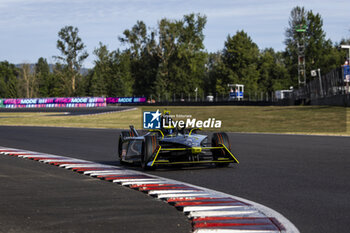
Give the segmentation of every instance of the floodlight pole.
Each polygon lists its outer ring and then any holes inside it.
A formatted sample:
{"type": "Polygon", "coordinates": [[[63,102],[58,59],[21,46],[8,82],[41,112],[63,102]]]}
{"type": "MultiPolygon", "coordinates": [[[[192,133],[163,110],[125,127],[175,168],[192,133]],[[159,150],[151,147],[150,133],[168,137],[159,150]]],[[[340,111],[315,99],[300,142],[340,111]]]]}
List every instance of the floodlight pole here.
{"type": "Polygon", "coordinates": [[[322,98],[323,96],[323,89],[322,85],[321,72],[320,68],[318,68],[317,70],[318,72],[319,78],[320,92],[322,98]]]}
{"type": "Polygon", "coordinates": [[[298,33],[302,33],[302,38],[297,40],[298,56],[298,81],[299,87],[302,85],[306,86],[306,81],[305,62],[305,34],[307,26],[304,24],[299,24],[295,29],[296,32],[298,33]]]}
{"type": "Polygon", "coordinates": [[[349,52],[348,57],[348,61],[350,64],[350,45],[341,45],[341,48],[344,49],[348,49],[348,54],[349,52]]]}
{"type": "Polygon", "coordinates": [[[195,102],[197,102],[197,98],[198,88],[196,86],[195,91],[195,102]]]}

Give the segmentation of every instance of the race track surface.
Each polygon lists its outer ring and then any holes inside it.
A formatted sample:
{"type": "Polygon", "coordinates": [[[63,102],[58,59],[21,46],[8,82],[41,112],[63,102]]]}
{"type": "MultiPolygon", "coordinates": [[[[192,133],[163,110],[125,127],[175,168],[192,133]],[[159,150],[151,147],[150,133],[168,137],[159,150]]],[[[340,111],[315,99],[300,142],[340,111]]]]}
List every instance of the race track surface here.
{"type": "MultiPolygon", "coordinates": [[[[267,206],[281,213],[297,226],[301,232],[349,232],[350,201],[348,197],[350,192],[350,176],[349,137],[240,134],[229,134],[233,150],[241,164],[224,168],[207,167],[185,168],[169,168],[159,169],[150,173],[160,176],[174,179],[202,186],[249,199],[267,206]]],[[[62,232],[69,232],[70,228],[77,232],[134,232],[129,224],[142,231],[142,224],[153,225],[160,230],[167,229],[167,232],[190,232],[190,226],[183,215],[164,203],[151,200],[145,195],[97,180],[91,181],[83,176],[40,163],[12,158],[0,158],[0,192],[1,196],[0,203],[0,215],[0,229],[10,224],[22,229],[32,229],[26,232],[53,232],[63,226],[62,232]],[[84,228],[84,224],[91,219],[92,223],[84,228]],[[38,228],[39,222],[45,228],[38,228]],[[33,196],[36,201],[28,201],[33,196]],[[29,216],[33,216],[28,220],[24,219],[29,216]],[[40,222],[43,217],[47,221],[40,222]],[[92,224],[95,220],[99,224],[92,224]]],[[[0,127],[0,146],[11,147],[68,156],[110,164],[116,164],[117,141],[120,130],[82,129],[31,127],[0,127]]],[[[130,168],[139,170],[138,166],[130,168]]]]}
{"type": "Polygon", "coordinates": [[[40,163],[7,156],[0,156],[0,233],[49,233],[66,232],[84,233],[135,232],[139,233],[148,232],[156,232],[163,233],[165,228],[172,232],[190,232],[190,223],[182,213],[175,210],[164,202],[156,201],[152,198],[144,194],[109,182],[105,182],[78,174],[56,167],[46,166],[40,163]]]}

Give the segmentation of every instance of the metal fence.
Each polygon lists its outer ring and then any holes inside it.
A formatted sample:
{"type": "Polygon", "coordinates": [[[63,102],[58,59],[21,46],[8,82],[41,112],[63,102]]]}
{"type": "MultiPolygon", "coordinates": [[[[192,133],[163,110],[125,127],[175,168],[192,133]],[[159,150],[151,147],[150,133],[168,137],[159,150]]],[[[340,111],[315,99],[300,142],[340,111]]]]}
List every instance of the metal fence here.
{"type": "Polygon", "coordinates": [[[175,94],[169,95],[171,94],[158,95],[154,94],[147,96],[147,101],[152,103],[161,102],[172,103],[185,102],[183,103],[192,102],[190,103],[197,102],[234,102],[247,101],[256,102],[265,101],[274,102],[278,101],[277,96],[276,98],[275,92],[244,92],[244,99],[240,100],[234,98],[230,98],[228,91],[226,94],[213,93],[203,93],[197,96],[194,94],[175,94]]]}
{"type": "Polygon", "coordinates": [[[335,69],[327,74],[321,77],[316,77],[305,85],[305,86],[295,90],[294,89],[292,97],[296,100],[302,100],[300,99],[309,100],[313,100],[345,94],[346,90],[346,86],[344,81],[341,67],[335,69]]]}
{"type": "MultiPolygon", "coordinates": [[[[263,103],[291,105],[303,103],[308,104],[320,100],[324,100],[328,98],[333,98],[337,96],[341,96],[346,95],[346,99],[349,99],[346,94],[346,84],[343,78],[343,72],[341,67],[340,67],[333,70],[327,74],[320,77],[316,77],[304,86],[294,90],[289,93],[285,93],[285,97],[281,99],[276,94],[276,92],[250,92],[248,91],[244,93],[244,99],[240,101],[229,97],[229,93],[225,94],[211,93],[203,93],[196,95],[195,93],[191,94],[179,94],[151,95],[147,97],[149,103],[162,103],[167,104],[174,103],[180,103],[184,104],[189,103],[193,104],[197,103],[219,104],[223,103],[230,104],[251,104],[263,102],[263,103]]],[[[340,102],[344,101],[340,97],[340,102]]],[[[343,105],[343,103],[339,103],[338,105],[343,105]]],[[[334,105],[333,103],[329,105],[334,105]]]]}

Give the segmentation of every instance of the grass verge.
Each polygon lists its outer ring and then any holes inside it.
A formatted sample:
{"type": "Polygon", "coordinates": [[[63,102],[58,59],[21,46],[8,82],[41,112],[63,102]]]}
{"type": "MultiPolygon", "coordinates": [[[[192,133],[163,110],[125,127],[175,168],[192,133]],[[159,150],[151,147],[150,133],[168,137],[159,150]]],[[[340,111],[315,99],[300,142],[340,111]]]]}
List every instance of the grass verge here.
{"type": "MultiPolygon", "coordinates": [[[[194,107],[190,107],[167,107],[166,109],[170,110],[172,114],[192,115],[192,117],[201,120],[205,120],[209,118],[214,118],[222,121],[222,127],[219,131],[240,132],[282,133],[318,134],[337,135],[350,135],[350,130],[348,126],[350,122],[350,108],[323,106],[296,106],[282,107],[270,106],[266,107],[246,106],[216,106],[194,107]]],[[[58,113],[0,113],[0,125],[33,126],[77,127],[100,128],[127,128],[131,124],[140,129],[142,126],[142,111],[146,110],[161,111],[165,109],[165,107],[145,107],[130,111],[93,115],[71,116],[54,116],[58,113]]]]}

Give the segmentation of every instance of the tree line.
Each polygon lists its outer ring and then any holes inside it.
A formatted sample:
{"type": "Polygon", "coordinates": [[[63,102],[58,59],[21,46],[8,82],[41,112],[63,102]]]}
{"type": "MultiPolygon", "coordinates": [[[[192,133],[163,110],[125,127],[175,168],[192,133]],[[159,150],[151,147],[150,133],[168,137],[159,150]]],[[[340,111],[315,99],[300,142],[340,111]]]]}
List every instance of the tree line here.
{"type": "Polygon", "coordinates": [[[78,28],[71,26],[65,26],[58,33],[57,48],[60,54],[55,56],[56,64],[50,65],[45,58],[40,57],[35,65],[23,64],[18,67],[6,61],[0,62],[0,98],[19,98],[74,96],[150,96],[166,98],[193,96],[195,90],[199,91],[197,96],[212,95],[227,95],[229,90],[226,84],[245,84],[245,95],[259,92],[270,93],[276,90],[287,89],[298,86],[298,54],[297,41],[303,37],[305,42],[305,55],[306,71],[308,80],[313,79],[309,74],[311,70],[320,68],[324,74],[341,65],[346,58],[346,51],[339,49],[339,44],[350,44],[350,39],[345,40],[335,43],[326,38],[326,34],[323,29],[323,21],[321,15],[301,7],[296,7],[292,9],[285,35],[285,51],[276,51],[272,48],[260,49],[250,36],[243,30],[238,31],[233,35],[228,35],[222,50],[212,53],[206,51],[203,43],[204,39],[203,31],[207,21],[206,16],[199,14],[184,15],[182,19],[174,20],[162,18],[155,29],[148,28],[143,21],[137,21],[133,27],[125,30],[118,39],[126,49],[110,51],[107,46],[100,42],[93,52],[95,57],[94,67],[85,74],[81,72],[83,62],[90,55],[85,51],[86,47],[79,35],[78,28]],[[305,25],[306,30],[304,34],[294,30],[301,25],[305,25]]]}

